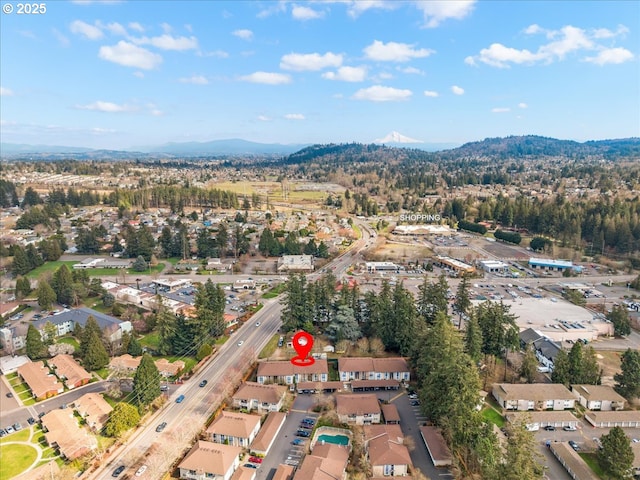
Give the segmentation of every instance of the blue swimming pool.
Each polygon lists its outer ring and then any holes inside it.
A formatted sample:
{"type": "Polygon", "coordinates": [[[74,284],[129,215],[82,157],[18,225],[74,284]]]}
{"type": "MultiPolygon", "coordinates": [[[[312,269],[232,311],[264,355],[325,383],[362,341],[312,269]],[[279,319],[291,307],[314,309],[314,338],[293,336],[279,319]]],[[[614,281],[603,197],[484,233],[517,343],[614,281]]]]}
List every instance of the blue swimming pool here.
{"type": "Polygon", "coordinates": [[[318,437],[317,442],[321,444],[324,443],[328,443],[345,446],[349,444],[349,437],[345,435],[333,435],[323,434],[318,437]]]}

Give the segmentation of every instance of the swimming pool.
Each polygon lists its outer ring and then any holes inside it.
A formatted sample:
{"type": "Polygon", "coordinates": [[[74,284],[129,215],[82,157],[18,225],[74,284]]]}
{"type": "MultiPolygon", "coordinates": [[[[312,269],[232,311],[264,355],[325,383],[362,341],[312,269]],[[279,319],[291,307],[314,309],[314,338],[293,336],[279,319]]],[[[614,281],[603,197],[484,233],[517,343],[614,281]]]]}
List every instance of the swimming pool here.
{"type": "Polygon", "coordinates": [[[317,442],[321,444],[325,443],[329,443],[338,445],[345,446],[349,444],[349,437],[345,435],[334,435],[322,434],[317,438],[317,442]]]}

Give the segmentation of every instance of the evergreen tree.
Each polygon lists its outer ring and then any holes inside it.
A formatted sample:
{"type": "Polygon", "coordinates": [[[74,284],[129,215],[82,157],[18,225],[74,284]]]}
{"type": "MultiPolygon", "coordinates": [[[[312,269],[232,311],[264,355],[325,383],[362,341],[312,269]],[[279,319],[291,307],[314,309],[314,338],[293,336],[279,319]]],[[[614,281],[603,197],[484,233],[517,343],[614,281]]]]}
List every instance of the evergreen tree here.
{"type": "Polygon", "coordinates": [[[459,317],[458,328],[460,329],[462,322],[463,317],[467,315],[468,311],[471,306],[471,301],[469,295],[468,280],[466,275],[463,275],[458,287],[455,298],[454,306],[454,310],[458,313],[459,317]]]}
{"type": "Polygon", "coordinates": [[[202,360],[213,353],[213,347],[205,342],[199,349],[196,355],[196,361],[200,362],[202,360]]]}
{"type": "Polygon", "coordinates": [[[614,305],[611,312],[607,313],[606,318],[613,324],[614,328],[614,335],[619,336],[628,336],[631,332],[631,328],[629,315],[627,310],[625,306],[621,305],[614,305]]]}
{"type": "Polygon", "coordinates": [[[419,286],[419,292],[417,305],[418,313],[427,325],[433,325],[439,312],[448,313],[448,302],[447,295],[449,288],[446,278],[443,273],[439,278],[437,283],[433,283],[429,281],[427,276],[425,276],[422,285],[419,286]]]}
{"type": "Polygon", "coordinates": [[[30,269],[30,271],[42,265],[44,261],[41,256],[38,252],[33,244],[30,244],[26,246],[25,252],[30,269]]]}
{"type": "Polygon", "coordinates": [[[528,344],[525,348],[524,354],[521,365],[519,371],[519,375],[525,378],[527,383],[534,383],[536,377],[538,362],[532,345],[528,344]]]}
{"type": "Polygon", "coordinates": [[[57,301],[62,304],[69,304],[73,303],[73,280],[71,272],[65,263],[57,269],[52,278],[51,285],[55,293],[56,293],[57,301]]]}
{"type": "Polygon", "coordinates": [[[516,347],[518,343],[518,334],[519,330],[515,321],[516,317],[513,314],[509,313],[510,307],[502,302],[498,303],[489,301],[485,301],[475,308],[479,326],[482,332],[484,354],[499,357],[509,349],[516,347]]]}
{"type": "Polygon", "coordinates": [[[620,427],[615,426],[611,429],[608,434],[601,436],[602,449],[598,453],[598,460],[604,471],[608,474],[608,478],[612,480],[627,480],[632,478],[632,469],[634,456],[630,440],[625,434],[624,430],[620,427]]]}
{"type": "Polygon", "coordinates": [[[293,232],[289,232],[285,239],[284,246],[284,253],[288,255],[300,255],[302,252],[301,245],[298,240],[298,235],[295,231],[293,232]]]}
{"type": "Polygon", "coordinates": [[[221,258],[225,258],[228,247],[228,233],[226,225],[224,223],[220,223],[218,229],[216,240],[218,251],[221,258]]]}
{"type": "Polygon", "coordinates": [[[31,187],[27,187],[23,200],[21,207],[23,208],[40,204],[44,203],[41,198],[37,192],[31,187]]]}
{"type": "Polygon", "coordinates": [[[533,433],[527,430],[525,421],[514,424],[508,424],[507,431],[509,440],[505,447],[504,460],[501,464],[499,470],[500,474],[499,478],[505,480],[532,480],[544,478],[544,467],[538,462],[536,457],[541,456],[537,452],[535,437],[533,433]]]}
{"type": "Polygon", "coordinates": [[[576,379],[575,384],[601,385],[602,370],[599,365],[596,353],[593,347],[589,346],[583,349],[582,368],[582,378],[576,379]]]}
{"type": "Polygon", "coordinates": [[[40,332],[36,328],[32,323],[28,327],[26,338],[26,352],[28,357],[32,360],[36,360],[42,358],[46,355],[46,348],[42,340],[40,332]]]}
{"type": "Polygon", "coordinates": [[[188,321],[186,317],[182,314],[180,314],[176,317],[175,328],[175,333],[172,340],[172,352],[177,355],[182,355],[192,350],[195,338],[194,333],[194,325],[188,321]]]}
{"type": "Polygon", "coordinates": [[[38,304],[43,310],[49,310],[53,304],[56,300],[56,295],[54,291],[47,281],[43,280],[39,280],[36,293],[38,304]]]}
{"type": "Polygon", "coordinates": [[[148,264],[147,262],[142,255],[141,255],[137,257],[132,266],[132,269],[137,272],[143,272],[147,270],[148,268],[148,264]]]}
{"type": "Polygon", "coordinates": [[[570,350],[568,354],[569,368],[569,379],[570,383],[582,383],[581,381],[583,377],[583,353],[582,342],[575,342],[570,350]]]}
{"type": "Polygon", "coordinates": [[[570,368],[569,358],[567,352],[564,350],[560,350],[557,355],[554,361],[554,367],[551,376],[551,381],[554,383],[560,383],[566,386],[570,384],[571,377],[570,368]]]}
{"type": "Polygon", "coordinates": [[[160,237],[158,241],[162,249],[163,255],[166,257],[170,257],[172,252],[171,251],[172,234],[169,226],[164,226],[161,232],[160,237]]]}
{"type": "Polygon", "coordinates": [[[20,275],[24,275],[30,271],[31,271],[32,267],[31,267],[25,251],[20,245],[14,245],[13,248],[13,260],[11,268],[12,273],[16,276],[20,275]]]}
{"type": "Polygon", "coordinates": [[[151,356],[145,353],[142,357],[133,379],[133,385],[132,396],[139,409],[144,409],[160,395],[160,384],[161,376],[151,356]]]}
{"type": "Polygon", "coordinates": [[[217,250],[215,240],[211,235],[210,231],[206,228],[202,228],[199,232],[196,240],[197,254],[199,258],[204,258],[213,257],[217,256],[217,250]]]}
{"type": "Polygon", "coordinates": [[[269,256],[271,249],[272,244],[275,240],[271,231],[267,225],[263,230],[259,240],[258,249],[263,256],[269,256]]]}
{"type": "Polygon", "coordinates": [[[58,329],[51,321],[47,321],[43,327],[43,330],[41,335],[43,342],[45,346],[49,346],[53,344],[56,337],[58,333],[58,329]]]}
{"type": "Polygon", "coordinates": [[[128,354],[134,357],[136,357],[142,355],[143,351],[142,347],[139,342],[135,336],[136,335],[132,335],[128,344],[127,351],[128,354]]]}
{"type": "Polygon", "coordinates": [[[482,359],[482,346],[483,342],[482,337],[482,333],[478,324],[477,319],[475,314],[472,314],[469,321],[466,323],[465,340],[465,351],[476,364],[482,359]]]}
{"type": "Polygon", "coordinates": [[[308,289],[306,285],[306,279],[304,275],[290,275],[286,283],[284,291],[282,318],[284,330],[289,332],[299,330],[307,323],[311,323],[312,319],[312,310],[308,302],[308,289]]]}
{"type": "Polygon", "coordinates": [[[91,331],[86,343],[86,352],[82,357],[84,367],[90,371],[95,371],[106,367],[109,363],[109,356],[99,335],[95,331],[91,331]]]}
{"type": "Polygon", "coordinates": [[[128,403],[124,402],[118,402],[115,406],[109,417],[105,426],[105,436],[118,438],[125,432],[136,426],[140,421],[140,415],[137,409],[128,403]]]}
{"type": "Polygon", "coordinates": [[[413,295],[404,286],[402,282],[398,282],[393,290],[393,302],[391,322],[391,328],[393,337],[393,341],[388,345],[385,344],[387,348],[397,351],[403,356],[407,356],[413,352],[415,331],[417,318],[417,312],[413,295]]]}
{"type": "Polygon", "coordinates": [[[317,257],[325,259],[329,257],[329,249],[327,245],[326,245],[324,241],[320,241],[320,242],[317,249],[317,257]]]}
{"type": "Polygon", "coordinates": [[[303,251],[304,254],[307,255],[317,256],[318,250],[314,240],[311,238],[305,245],[303,251]]]}
{"type": "Polygon", "coordinates": [[[361,336],[361,332],[353,311],[351,307],[347,305],[339,305],[335,315],[327,328],[327,335],[336,343],[342,340],[348,340],[351,342],[355,342],[361,336]]]}
{"type": "Polygon", "coordinates": [[[157,296],[158,305],[156,315],[156,328],[158,332],[158,350],[161,355],[167,355],[172,353],[172,343],[176,328],[176,316],[167,308],[162,303],[162,297],[157,296]]]}
{"type": "Polygon", "coordinates": [[[30,280],[26,277],[21,276],[17,278],[14,294],[17,298],[21,299],[26,297],[30,294],[32,290],[30,280]]]}
{"type": "Polygon", "coordinates": [[[91,314],[87,319],[86,323],[79,338],[79,349],[78,353],[80,358],[84,359],[88,351],[89,346],[91,342],[91,338],[94,333],[100,340],[102,336],[102,332],[99,325],[95,319],[91,314]]]}
{"type": "Polygon", "coordinates": [[[636,398],[640,397],[640,351],[636,350],[628,349],[621,355],[621,372],[614,375],[614,379],[616,383],[615,390],[621,395],[628,399],[636,398]]]}

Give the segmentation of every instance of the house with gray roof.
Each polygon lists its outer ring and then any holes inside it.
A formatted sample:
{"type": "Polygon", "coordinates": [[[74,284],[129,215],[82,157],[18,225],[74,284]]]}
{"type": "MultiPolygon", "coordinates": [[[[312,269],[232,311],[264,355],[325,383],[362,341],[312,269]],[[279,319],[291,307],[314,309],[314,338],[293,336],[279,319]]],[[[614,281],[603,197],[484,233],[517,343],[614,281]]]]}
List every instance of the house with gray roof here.
{"type": "Polygon", "coordinates": [[[88,308],[77,308],[79,309],[66,310],[60,313],[56,314],[36,320],[33,324],[43,335],[45,325],[50,322],[57,328],[57,337],[73,332],[76,324],[84,328],[90,316],[94,318],[108,341],[114,344],[120,344],[123,332],[129,332],[133,329],[130,321],[122,321],[116,318],[88,308]]]}

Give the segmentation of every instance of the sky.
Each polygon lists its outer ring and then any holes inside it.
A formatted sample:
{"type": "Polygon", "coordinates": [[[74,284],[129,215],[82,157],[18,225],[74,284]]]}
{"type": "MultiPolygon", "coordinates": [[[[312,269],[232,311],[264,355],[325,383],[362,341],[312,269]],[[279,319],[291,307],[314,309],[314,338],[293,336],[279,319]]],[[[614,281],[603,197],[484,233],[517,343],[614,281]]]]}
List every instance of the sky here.
{"type": "Polygon", "coordinates": [[[297,1],[45,0],[29,11],[15,1],[0,0],[0,136],[1,142],[120,149],[159,144],[239,138],[256,142],[289,144],[369,142],[382,139],[394,131],[416,142],[461,144],[490,137],[531,134],[579,141],[640,136],[640,1],[428,1],[340,0],[297,1]]]}

